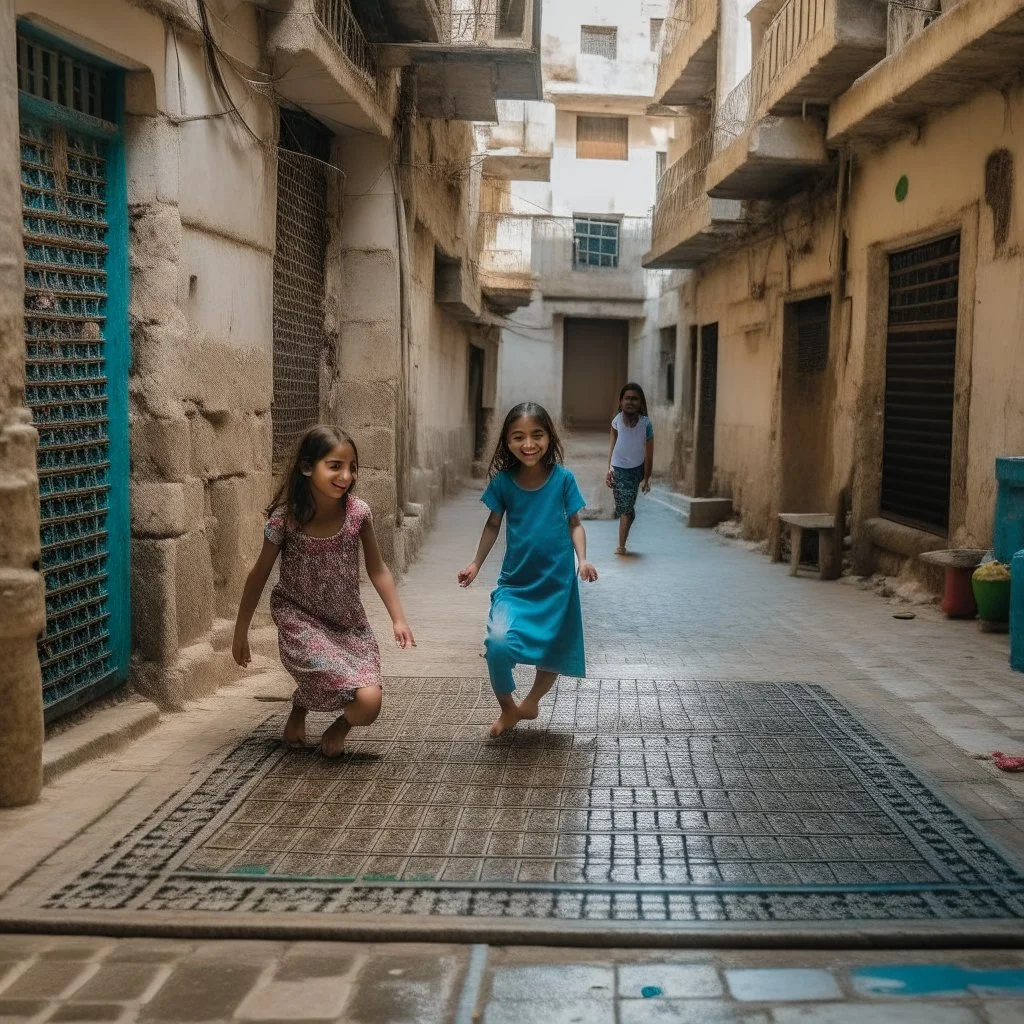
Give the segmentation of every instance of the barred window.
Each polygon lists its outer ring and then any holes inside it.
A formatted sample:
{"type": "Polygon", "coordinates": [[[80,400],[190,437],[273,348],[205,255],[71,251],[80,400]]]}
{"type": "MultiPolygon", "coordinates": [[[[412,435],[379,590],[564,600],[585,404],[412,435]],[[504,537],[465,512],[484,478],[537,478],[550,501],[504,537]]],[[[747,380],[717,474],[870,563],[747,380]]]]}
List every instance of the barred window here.
{"type": "Polygon", "coordinates": [[[619,255],[619,222],[615,220],[581,217],[574,217],[574,239],[573,264],[575,268],[588,267],[617,268],[619,255]]]}
{"type": "Polygon", "coordinates": [[[617,56],[617,29],[613,27],[583,25],[581,29],[581,41],[580,45],[581,53],[615,60],[617,56]]]}
{"type": "Polygon", "coordinates": [[[577,130],[576,155],[578,159],[628,160],[628,117],[585,116],[579,115],[576,124],[577,130]]]}
{"type": "Polygon", "coordinates": [[[664,18],[650,18],[650,49],[652,52],[657,49],[663,28],[664,18]]]}

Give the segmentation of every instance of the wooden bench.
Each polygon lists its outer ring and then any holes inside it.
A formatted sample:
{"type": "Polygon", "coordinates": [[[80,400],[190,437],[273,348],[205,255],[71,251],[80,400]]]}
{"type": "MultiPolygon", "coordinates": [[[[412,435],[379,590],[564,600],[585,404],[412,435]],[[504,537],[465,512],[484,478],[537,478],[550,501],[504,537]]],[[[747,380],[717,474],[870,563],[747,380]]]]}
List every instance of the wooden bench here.
{"type": "MultiPolygon", "coordinates": [[[[837,579],[841,574],[842,536],[837,536],[835,515],[826,513],[779,513],[780,531],[788,526],[789,530],[791,551],[790,560],[790,575],[797,576],[800,567],[803,535],[805,530],[817,531],[818,538],[818,575],[822,580],[837,579]]],[[[773,560],[781,562],[781,543],[773,554],[773,560]]]]}

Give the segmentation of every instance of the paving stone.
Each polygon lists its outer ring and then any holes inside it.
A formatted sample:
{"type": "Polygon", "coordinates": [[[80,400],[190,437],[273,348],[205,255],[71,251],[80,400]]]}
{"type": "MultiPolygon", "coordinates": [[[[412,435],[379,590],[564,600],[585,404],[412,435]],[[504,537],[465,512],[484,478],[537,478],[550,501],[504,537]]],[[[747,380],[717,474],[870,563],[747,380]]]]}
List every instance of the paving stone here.
{"type": "Polygon", "coordinates": [[[94,971],[93,965],[82,961],[68,962],[53,960],[35,962],[19,977],[14,980],[3,992],[4,999],[13,999],[55,998],[67,994],[94,971]]]}
{"type": "Polygon", "coordinates": [[[52,945],[39,951],[38,955],[40,959],[65,961],[98,959],[109,953],[114,947],[115,943],[109,939],[99,939],[72,937],[63,937],[53,941],[52,945]]]}
{"type": "Polygon", "coordinates": [[[226,960],[220,963],[196,963],[188,962],[178,965],[171,976],[154,997],[141,1011],[139,1019],[143,1021],[169,1021],[190,1024],[231,1017],[235,1010],[253,987],[261,973],[261,968],[245,963],[238,965],[226,960]]]}
{"type": "Polygon", "coordinates": [[[0,1024],[22,1024],[26,1021],[38,1016],[46,1010],[48,1003],[36,1001],[8,1000],[0,999],[0,1024]]]}
{"type": "Polygon", "coordinates": [[[559,1002],[531,1001],[498,1001],[488,1004],[483,1015],[483,1024],[615,1024],[615,1005],[612,1000],[575,1000],[559,1002]]]}
{"type": "Polygon", "coordinates": [[[738,969],[725,971],[729,990],[735,999],[743,1001],[777,1001],[781,1002],[811,1000],[842,999],[842,992],[834,976],[829,970],[794,968],[767,968],[763,969],[738,969]]]}
{"type": "Polygon", "coordinates": [[[171,963],[189,956],[195,948],[194,944],[186,941],[151,939],[131,939],[119,941],[105,958],[106,963],[124,962],[135,963],[153,962],[171,963]]]}
{"type": "Polygon", "coordinates": [[[734,1003],[715,1000],[665,999],[652,998],[644,1000],[626,1000],[619,1003],[619,1024],[769,1024],[770,1018],[767,1012],[738,1006],[734,1003]]]}
{"type": "Polygon", "coordinates": [[[410,955],[393,955],[375,949],[358,975],[346,1014],[346,1024],[378,1024],[385,1021],[395,1024],[428,1024],[453,1019],[465,957],[452,954],[433,956],[428,954],[410,955]]]}
{"type": "Polygon", "coordinates": [[[236,1016],[242,1020],[266,1021],[333,1020],[341,1015],[351,993],[351,984],[348,978],[343,977],[308,977],[300,981],[268,980],[252,990],[237,1009],[236,1016]]]}
{"type": "Polygon", "coordinates": [[[47,1019],[47,1024],[58,1021],[62,1024],[106,1024],[123,1020],[130,1011],[122,1004],[117,1003],[99,1004],[67,1004],[58,1007],[54,1013],[47,1019]]]}
{"type": "Polygon", "coordinates": [[[906,1003],[896,1004],[874,1002],[870,1004],[855,1003],[776,1008],[771,1012],[775,1024],[979,1024],[980,1016],[967,1006],[948,1006],[932,1003],[914,1005],[906,1003]]]}
{"type": "Polygon", "coordinates": [[[612,967],[569,964],[554,966],[532,966],[498,967],[494,969],[491,982],[491,999],[498,1001],[526,1000],[545,1002],[614,999],[615,977],[612,967]]]}
{"type": "Polygon", "coordinates": [[[982,1005],[989,1024],[1021,1024],[1024,1018],[1020,1001],[1002,1000],[995,1001],[989,1000],[982,1005]]]}
{"type": "Polygon", "coordinates": [[[146,992],[166,969],[162,965],[149,963],[103,963],[95,974],[80,988],[76,990],[71,998],[75,1002],[123,1002],[141,999],[146,992]]]}
{"type": "Polygon", "coordinates": [[[302,951],[297,951],[289,954],[279,963],[274,978],[279,981],[298,981],[309,979],[338,977],[346,975],[355,969],[361,958],[354,950],[340,950],[335,954],[331,955],[324,953],[309,953],[302,951]]]}
{"type": "Polygon", "coordinates": [[[644,990],[654,988],[658,989],[661,996],[667,999],[689,999],[715,997],[722,994],[722,985],[715,967],[710,965],[649,964],[618,967],[618,997],[631,999],[644,998],[644,990]]]}

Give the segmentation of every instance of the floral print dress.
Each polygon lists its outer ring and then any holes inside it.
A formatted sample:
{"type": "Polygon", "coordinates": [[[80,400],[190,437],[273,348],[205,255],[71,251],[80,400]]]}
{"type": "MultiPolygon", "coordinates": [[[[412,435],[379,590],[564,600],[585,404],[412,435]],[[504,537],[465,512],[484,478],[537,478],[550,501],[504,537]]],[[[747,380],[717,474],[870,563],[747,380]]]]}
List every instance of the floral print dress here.
{"type": "Polygon", "coordinates": [[[356,497],[349,497],[343,527],[332,537],[320,538],[305,535],[283,509],[274,510],[265,527],[265,538],[281,548],[280,577],[270,596],[271,613],[278,630],[281,662],[296,682],[293,705],[311,711],[336,712],[352,701],[358,688],[381,684],[381,664],[379,648],[366,616],[359,594],[359,550],[361,529],[371,516],[370,506],[356,497]]]}

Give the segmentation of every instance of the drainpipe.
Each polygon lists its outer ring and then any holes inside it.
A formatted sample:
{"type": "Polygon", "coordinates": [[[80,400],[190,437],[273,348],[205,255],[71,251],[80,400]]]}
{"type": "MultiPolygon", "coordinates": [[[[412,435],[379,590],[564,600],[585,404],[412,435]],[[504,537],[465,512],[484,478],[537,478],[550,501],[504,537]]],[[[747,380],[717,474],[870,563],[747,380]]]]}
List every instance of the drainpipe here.
{"type": "MultiPolygon", "coordinates": [[[[842,327],[842,309],[845,287],[842,251],[848,199],[848,178],[850,166],[846,149],[841,149],[839,155],[839,161],[834,230],[829,335],[834,341],[832,347],[835,353],[840,339],[842,327]]],[[[836,578],[841,574],[843,546],[847,508],[850,496],[849,485],[838,487],[833,506],[834,520],[831,575],[836,578]]],[[[837,357],[832,358],[832,401],[834,404],[839,392],[839,362],[837,357]]],[[[830,450],[830,460],[834,466],[834,453],[830,450]]]]}
{"type": "Polygon", "coordinates": [[[411,275],[407,222],[404,203],[393,161],[390,168],[393,187],[398,243],[400,298],[400,383],[399,416],[396,433],[396,468],[397,518],[399,526],[404,514],[408,493],[408,480],[410,447],[409,400],[410,381],[409,376],[411,325],[410,281],[411,275]]]}

